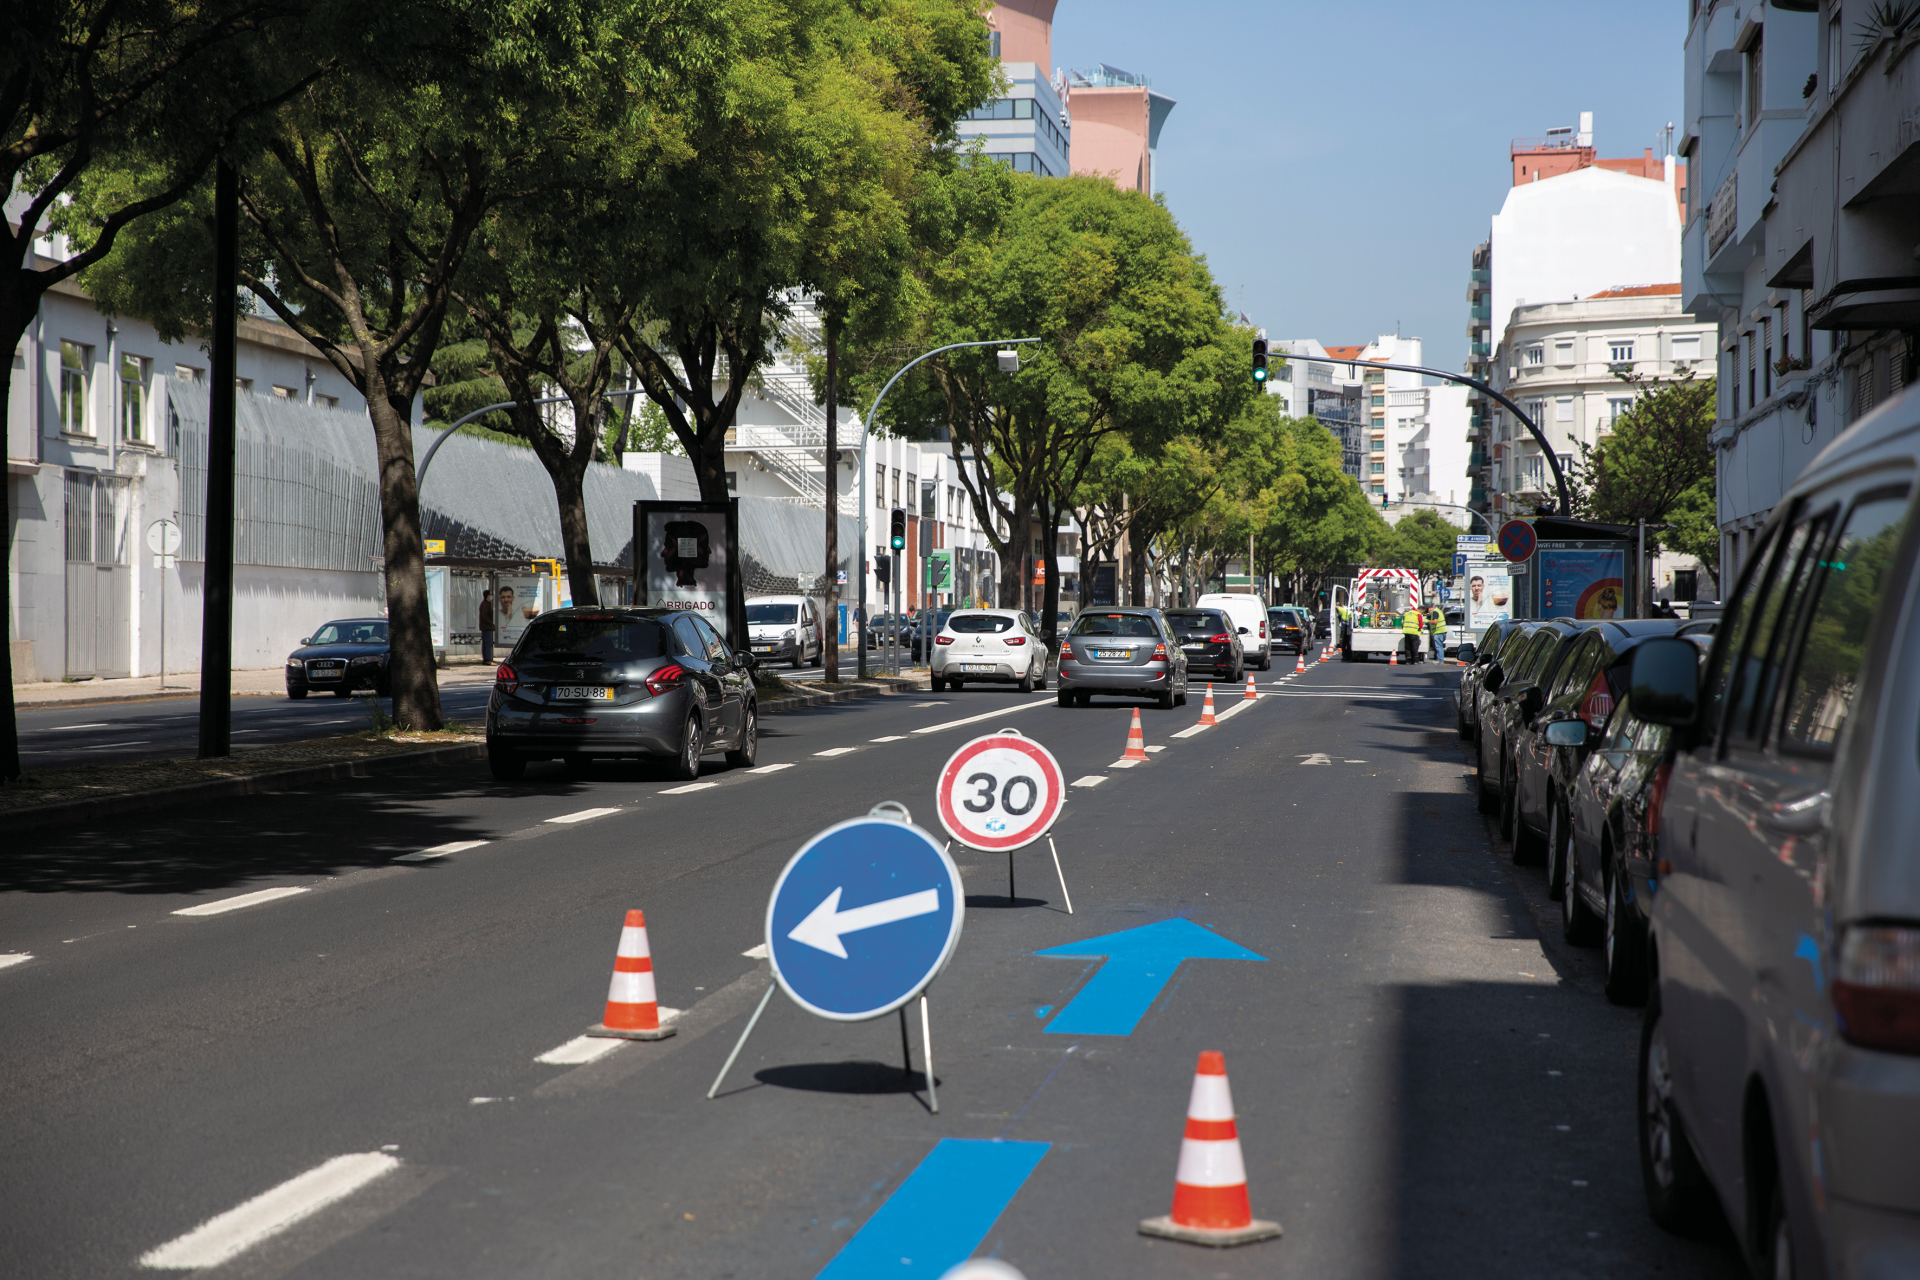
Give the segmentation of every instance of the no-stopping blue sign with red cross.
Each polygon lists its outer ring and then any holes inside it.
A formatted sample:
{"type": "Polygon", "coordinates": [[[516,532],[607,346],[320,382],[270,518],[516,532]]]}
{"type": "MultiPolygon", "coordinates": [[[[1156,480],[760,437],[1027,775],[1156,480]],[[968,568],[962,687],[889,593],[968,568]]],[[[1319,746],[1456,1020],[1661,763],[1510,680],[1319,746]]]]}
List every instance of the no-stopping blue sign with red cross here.
{"type": "Polygon", "coordinates": [[[1529,559],[1537,548],[1537,536],[1531,523],[1520,519],[1512,519],[1503,524],[1499,531],[1496,539],[1499,550],[1508,561],[1517,563],[1529,559]]]}
{"type": "Polygon", "coordinates": [[[938,810],[943,825],[958,843],[978,850],[1003,851],[1021,848],[1048,833],[1064,800],[1064,777],[1056,760],[1045,747],[1009,729],[969,741],[955,752],[940,774],[937,789],[938,810]]]}

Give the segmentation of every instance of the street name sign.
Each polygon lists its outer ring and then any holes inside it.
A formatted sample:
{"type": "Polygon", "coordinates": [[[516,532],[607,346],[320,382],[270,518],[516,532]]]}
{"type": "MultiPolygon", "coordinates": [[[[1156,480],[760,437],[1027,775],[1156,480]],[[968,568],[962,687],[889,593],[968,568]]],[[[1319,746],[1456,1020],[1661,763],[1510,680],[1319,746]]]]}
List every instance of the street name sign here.
{"type": "Polygon", "coordinates": [[[937,786],[937,806],[943,826],[962,845],[984,851],[1009,851],[1024,847],[1047,834],[1058,815],[1066,794],[1063,774],[1057,761],[1044,746],[1009,729],[972,740],[959,748],[942,769],[937,786]]]}
{"type": "Polygon", "coordinates": [[[815,836],[794,855],[777,880],[767,908],[765,937],[776,982],[798,1005],[825,1019],[852,1022],[880,1017],[911,1002],[942,970],[958,941],[966,909],[959,869],[932,835],[908,822],[875,816],[838,823],[815,836]]]}

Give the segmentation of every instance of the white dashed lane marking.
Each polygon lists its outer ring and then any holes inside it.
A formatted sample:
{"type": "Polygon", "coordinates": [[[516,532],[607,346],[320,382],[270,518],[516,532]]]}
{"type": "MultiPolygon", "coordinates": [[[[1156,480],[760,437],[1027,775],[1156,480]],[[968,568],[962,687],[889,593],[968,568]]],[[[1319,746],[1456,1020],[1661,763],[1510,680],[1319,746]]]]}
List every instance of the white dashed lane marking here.
{"type": "Polygon", "coordinates": [[[594,1061],[629,1042],[622,1039],[581,1035],[535,1058],[535,1062],[553,1065],[579,1065],[594,1061]]]}
{"type": "Polygon", "coordinates": [[[258,891],[174,911],[174,915],[195,917],[212,916],[269,902],[311,891],[306,887],[291,886],[258,891]]]}
{"type": "Polygon", "coordinates": [[[1082,777],[1074,781],[1071,785],[1075,787],[1095,787],[1107,780],[1104,775],[1093,774],[1082,777]]]}
{"type": "MultiPolygon", "coordinates": [[[[673,795],[692,793],[719,786],[718,782],[695,782],[677,787],[665,789],[658,794],[673,795]]],[[[600,811],[589,811],[593,813],[604,812],[616,812],[616,810],[604,810],[600,811]]]]}
{"type": "Polygon", "coordinates": [[[0,955],[0,969],[6,969],[27,962],[33,958],[32,953],[9,953],[0,955]]]}
{"type": "Polygon", "coordinates": [[[834,757],[850,753],[858,749],[853,747],[838,747],[824,750],[813,753],[816,757],[834,757]]]}
{"type": "Polygon", "coordinates": [[[337,1156],[208,1221],[192,1231],[147,1253],[139,1261],[146,1268],[180,1270],[211,1268],[220,1265],[400,1166],[398,1158],[379,1152],[337,1156]]]}
{"type": "MultiPolygon", "coordinates": [[[[570,814],[553,817],[544,821],[548,823],[559,824],[569,824],[587,821],[620,812],[618,808],[603,807],[585,810],[570,814]]],[[[699,785],[715,785],[713,784],[695,784],[699,785]]]]}
{"type": "Polygon", "coordinates": [[[793,767],[793,763],[779,763],[762,766],[745,771],[751,774],[769,774],[793,767]]]}
{"type": "Polygon", "coordinates": [[[1024,703],[1018,703],[980,714],[924,727],[914,730],[914,734],[925,734],[993,719],[1043,705],[1057,705],[1056,696],[1051,696],[1024,703]]]}
{"type": "Polygon", "coordinates": [[[489,842],[482,840],[450,842],[393,858],[397,862],[423,862],[433,860],[451,854],[483,846],[489,842]]]}
{"type": "Polygon", "coordinates": [[[769,959],[769,950],[767,944],[761,943],[740,953],[746,958],[759,959],[769,959]]]}

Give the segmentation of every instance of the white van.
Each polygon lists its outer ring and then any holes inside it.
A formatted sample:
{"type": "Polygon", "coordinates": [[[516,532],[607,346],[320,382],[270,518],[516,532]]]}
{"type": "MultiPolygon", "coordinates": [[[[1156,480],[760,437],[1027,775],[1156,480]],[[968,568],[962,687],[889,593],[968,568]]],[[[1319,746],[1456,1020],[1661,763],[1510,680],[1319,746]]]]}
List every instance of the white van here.
{"type": "Polygon", "coordinates": [[[796,670],[822,658],[824,640],[820,606],[811,598],[795,595],[749,597],[747,604],[747,618],[750,648],[755,657],[767,663],[786,661],[796,670]]]}
{"type": "Polygon", "coordinates": [[[1241,636],[1247,664],[1261,670],[1272,669],[1272,648],[1268,624],[1268,606],[1263,597],[1253,594],[1223,593],[1208,593],[1195,600],[1195,608],[1220,610],[1233,620],[1241,636]]]}

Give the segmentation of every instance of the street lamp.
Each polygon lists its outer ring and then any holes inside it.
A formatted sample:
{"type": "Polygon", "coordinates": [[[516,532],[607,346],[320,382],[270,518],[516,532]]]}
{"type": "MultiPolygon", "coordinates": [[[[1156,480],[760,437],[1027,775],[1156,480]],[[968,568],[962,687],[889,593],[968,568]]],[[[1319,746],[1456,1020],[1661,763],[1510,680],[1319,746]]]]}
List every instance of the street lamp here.
{"type": "MultiPolygon", "coordinates": [[[[927,352],[904,365],[893,374],[878,393],[863,424],[860,464],[859,536],[860,542],[860,584],[858,594],[859,629],[858,634],[858,677],[867,678],[866,633],[867,578],[865,567],[868,544],[868,447],[879,408],[894,384],[909,370],[926,359],[956,349],[984,347],[1005,347],[997,356],[999,370],[1008,372],[1017,371],[1019,364],[1018,352],[1014,348],[1021,344],[1038,343],[1040,338],[1000,339],[954,343],[927,352]]],[[[904,591],[895,574],[894,590],[904,591]]]]}

